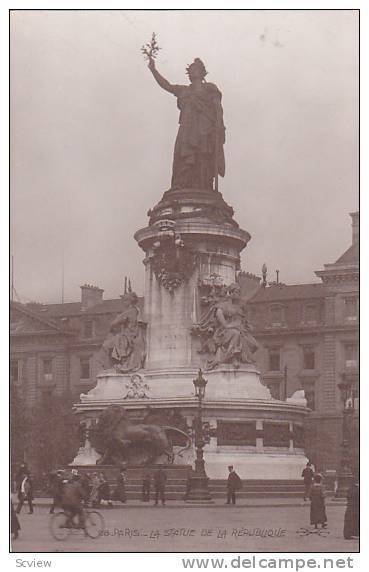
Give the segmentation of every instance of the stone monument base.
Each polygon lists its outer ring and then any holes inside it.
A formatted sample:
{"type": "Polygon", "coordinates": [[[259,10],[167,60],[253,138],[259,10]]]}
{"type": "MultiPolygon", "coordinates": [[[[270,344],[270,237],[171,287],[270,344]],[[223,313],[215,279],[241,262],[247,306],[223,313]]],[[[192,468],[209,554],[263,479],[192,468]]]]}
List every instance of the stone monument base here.
{"type": "MultiPolygon", "coordinates": [[[[82,403],[92,403],[96,401],[124,400],[128,402],[132,399],[168,398],[176,398],[189,397],[193,392],[193,380],[197,374],[197,370],[177,369],[161,369],[159,370],[141,370],[132,374],[123,374],[113,370],[105,370],[97,375],[97,385],[86,394],[82,394],[80,398],[82,403]]],[[[229,398],[256,399],[261,399],[265,400],[272,399],[269,389],[260,382],[260,372],[252,365],[245,365],[239,368],[223,366],[205,373],[208,382],[206,392],[207,399],[229,398]]]]}
{"type": "MultiPolygon", "coordinates": [[[[302,471],[307,462],[303,449],[303,424],[307,412],[305,399],[299,394],[285,401],[274,400],[271,396],[268,388],[261,383],[260,374],[255,367],[247,365],[237,369],[225,366],[205,373],[207,381],[206,394],[202,406],[202,418],[208,432],[204,452],[206,472],[210,479],[224,479],[227,475],[227,467],[232,464],[242,479],[281,480],[300,480],[302,471]]],[[[193,429],[198,413],[198,402],[193,393],[193,380],[197,375],[197,370],[146,370],[131,374],[121,374],[114,371],[104,371],[97,376],[97,386],[86,395],[81,395],[81,402],[75,406],[83,418],[97,418],[102,410],[114,403],[124,407],[133,421],[144,422],[148,413],[176,412],[184,419],[192,439],[192,445],[188,447],[173,447],[174,464],[194,464],[195,454],[193,429]]],[[[90,449],[82,452],[76,460],[94,458],[90,449]]],[[[167,463],[168,459],[159,457],[157,463],[167,463]]]]}

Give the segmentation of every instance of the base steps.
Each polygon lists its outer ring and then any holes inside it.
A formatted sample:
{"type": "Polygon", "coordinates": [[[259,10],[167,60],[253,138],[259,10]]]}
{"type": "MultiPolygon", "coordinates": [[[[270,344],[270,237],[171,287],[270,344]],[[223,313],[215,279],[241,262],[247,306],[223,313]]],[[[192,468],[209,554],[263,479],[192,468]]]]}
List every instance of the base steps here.
{"type": "MultiPolygon", "coordinates": [[[[243,489],[237,492],[238,499],[257,498],[303,498],[304,488],[303,480],[276,480],[243,480],[243,489]]],[[[161,466],[167,475],[166,490],[166,496],[167,500],[184,500],[187,487],[187,476],[190,469],[190,465],[170,465],[168,466],[161,466]]],[[[160,465],[154,465],[150,467],[128,467],[126,470],[127,479],[125,488],[127,500],[141,500],[142,496],[142,482],[144,473],[148,471],[153,475],[160,465]]],[[[119,471],[117,467],[96,465],[98,466],[80,466],[76,467],[80,473],[104,472],[111,488],[111,494],[113,495],[116,485],[116,481],[119,471]]],[[[227,479],[214,479],[209,481],[209,488],[213,499],[217,499],[226,498],[227,483],[227,479]]],[[[155,492],[152,480],[151,493],[152,500],[155,492]]]]}

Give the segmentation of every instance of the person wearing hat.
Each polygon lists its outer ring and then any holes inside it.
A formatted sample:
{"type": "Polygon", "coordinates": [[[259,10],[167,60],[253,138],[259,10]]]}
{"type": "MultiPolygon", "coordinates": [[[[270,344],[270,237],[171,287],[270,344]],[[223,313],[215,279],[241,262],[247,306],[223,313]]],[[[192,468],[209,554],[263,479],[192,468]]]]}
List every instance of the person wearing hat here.
{"type": "Polygon", "coordinates": [[[33,496],[33,485],[31,477],[28,470],[23,476],[22,480],[19,482],[18,493],[18,503],[16,511],[18,515],[19,514],[25,501],[27,501],[29,506],[29,514],[33,514],[33,502],[32,504],[33,496]]]}
{"type": "Polygon", "coordinates": [[[72,528],[73,526],[73,520],[74,516],[78,515],[79,525],[80,528],[84,528],[84,515],[82,502],[86,499],[86,492],[80,481],[80,478],[77,470],[73,469],[71,473],[71,479],[63,486],[62,501],[62,506],[68,516],[66,526],[72,528]]]}
{"type": "Polygon", "coordinates": [[[127,473],[125,467],[121,467],[116,481],[115,498],[117,500],[124,504],[124,502],[125,504],[127,499],[126,494],[126,489],[127,473]]]}
{"type": "Polygon", "coordinates": [[[327,524],[327,518],[325,504],[325,497],[323,488],[322,483],[322,474],[315,474],[313,484],[310,491],[310,499],[311,503],[310,510],[310,523],[317,529],[320,523],[322,528],[326,528],[327,524]]]}
{"type": "Polygon", "coordinates": [[[304,501],[306,501],[310,496],[310,492],[313,481],[314,476],[314,472],[312,468],[312,464],[309,460],[302,472],[302,477],[304,481],[304,501]]]}
{"type": "Polygon", "coordinates": [[[101,472],[100,474],[100,478],[99,493],[98,492],[99,498],[98,502],[100,505],[101,501],[101,500],[105,500],[108,504],[109,509],[110,507],[111,509],[113,505],[111,500],[110,491],[110,486],[107,477],[105,473],[101,472]]]}
{"type": "Polygon", "coordinates": [[[55,509],[56,508],[61,506],[62,497],[63,477],[63,470],[57,470],[56,473],[54,471],[50,473],[49,478],[49,485],[50,491],[53,501],[49,511],[50,514],[53,514],[55,509]]]}
{"type": "Polygon", "coordinates": [[[231,504],[236,505],[236,492],[242,488],[242,482],[239,476],[235,471],[232,465],[228,467],[229,473],[227,481],[227,499],[226,504],[231,504]]]}

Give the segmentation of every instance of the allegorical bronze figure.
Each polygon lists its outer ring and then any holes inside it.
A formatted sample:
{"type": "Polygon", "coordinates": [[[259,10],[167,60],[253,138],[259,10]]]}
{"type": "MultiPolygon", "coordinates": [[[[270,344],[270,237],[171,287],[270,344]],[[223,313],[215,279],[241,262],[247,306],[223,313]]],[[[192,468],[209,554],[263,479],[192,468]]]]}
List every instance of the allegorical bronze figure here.
{"type": "Polygon", "coordinates": [[[193,189],[218,190],[218,175],[225,176],[225,163],[223,146],[225,141],[225,131],[221,101],[222,95],[216,85],[205,81],[207,72],[202,61],[198,57],[186,68],[190,81],[190,85],[175,85],[170,83],[157,71],[154,58],[147,53],[149,62],[148,66],[160,87],[177,97],[177,105],[180,111],[179,128],[175,144],[174,153],[171,189],[193,189]]]}
{"type": "Polygon", "coordinates": [[[110,331],[99,352],[98,361],[102,369],[112,368],[121,373],[132,372],[142,368],[145,360],[145,342],[143,333],[140,327],[138,300],[137,294],[133,292],[129,292],[124,295],[125,310],[113,320],[110,325],[110,331]]]}
{"type": "Polygon", "coordinates": [[[202,317],[200,323],[193,327],[193,333],[201,338],[202,346],[198,352],[207,355],[206,369],[213,369],[224,364],[230,364],[237,369],[243,364],[251,364],[256,363],[253,355],[258,348],[258,344],[252,334],[252,328],[247,319],[244,304],[241,298],[239,285],[235,283],[229,286],[226,295],[213,302],[202,317]]]}

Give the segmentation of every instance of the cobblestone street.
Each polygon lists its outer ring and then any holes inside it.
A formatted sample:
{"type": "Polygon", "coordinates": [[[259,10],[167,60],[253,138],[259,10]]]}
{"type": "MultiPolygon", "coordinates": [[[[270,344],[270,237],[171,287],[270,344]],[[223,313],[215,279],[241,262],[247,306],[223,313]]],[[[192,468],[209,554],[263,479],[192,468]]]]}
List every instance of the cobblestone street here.
{"type": "Polygon", "coordinates": [[[75,531],[64,541],[57,541],[53,539],[49,530],[49,515],[47,506],[36,506],[34,515],[28,515],[26,511],[20,515],[21,530],[19,538],[11,544],[14,552],[113,552],[282,552],[358,552],[359,542],[355,540],[344,540],[342,534],[343,520],[345,508],[343,505],[331,505],[327,507],[328,521],[328,530],[316,533],[309,524],[309,505],[293,506],[243,506],[229,507],[225,506],[197,507],[171,505],[165,507],[141,506],[130,506],[101,510],[105,520],[105,529],[101,537],[95,540],[84,538],[82,531],[75,531]]]}

